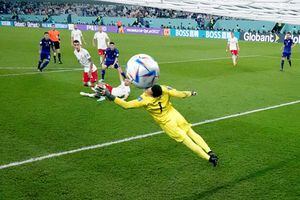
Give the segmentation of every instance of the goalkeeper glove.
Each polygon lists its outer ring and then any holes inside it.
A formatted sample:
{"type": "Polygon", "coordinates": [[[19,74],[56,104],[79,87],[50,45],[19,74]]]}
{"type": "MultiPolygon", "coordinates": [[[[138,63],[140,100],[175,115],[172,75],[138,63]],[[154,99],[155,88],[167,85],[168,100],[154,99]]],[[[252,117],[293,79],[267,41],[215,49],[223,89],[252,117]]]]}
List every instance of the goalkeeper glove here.
{"type": "Polygon", "coordinates": [[[197,92],[195,91],[191,91],[191,96],[196,96],[197,94],[197,92]]]}
{"type": "Polygon", "coordinates": [[[105,93],[104,94],[110,101],[114,101],[116,97],[110,93],[111,92],[107,89],[105,89],[105,93]]]}

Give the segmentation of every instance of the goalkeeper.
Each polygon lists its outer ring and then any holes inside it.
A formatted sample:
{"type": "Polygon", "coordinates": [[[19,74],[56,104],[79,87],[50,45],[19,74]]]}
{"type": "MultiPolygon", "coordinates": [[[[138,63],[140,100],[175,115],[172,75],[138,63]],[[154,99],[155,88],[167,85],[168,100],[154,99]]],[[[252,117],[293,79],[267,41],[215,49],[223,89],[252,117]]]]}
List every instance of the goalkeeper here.
{"type": "Polygon", "coordinates": [[[170,101],[170,97],[184,98],[197,95],[197,93],[193,91],[178,91],[170,87],[166,86],[155,85],[150,88],[146,89],[145,91],[138,99],[127,102],[115,96],[107,89],[103,92],[107,98],[117,104],[126,109],[133,108],[143,107],[151,114],[154,119],[167,134],[178,142],[181,142],[193,151],[199,156],[210,162],[214,166],[216,166],[218,162],[218,157],[214,154],[206,143],[201,136],[196,133],[191,127],[191,125],[185,119],[172,105],[170,101]]]}

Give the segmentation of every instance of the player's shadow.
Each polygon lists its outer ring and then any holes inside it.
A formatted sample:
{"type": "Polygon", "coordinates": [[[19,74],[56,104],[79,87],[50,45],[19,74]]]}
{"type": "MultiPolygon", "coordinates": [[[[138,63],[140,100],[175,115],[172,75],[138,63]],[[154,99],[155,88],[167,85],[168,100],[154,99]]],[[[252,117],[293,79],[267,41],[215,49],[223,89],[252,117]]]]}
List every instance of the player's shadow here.
{"type": "Polygon", "coordinates": [[[275,164],[262,169],[249,174],[239,178],[233,180],[222,185],[216,187],[212,187],[211,189],[205,191],[189,196],[178,198],[182,200],[204,199],[207,197],[211,196],[214,193],[216,193],[221,190],[224,189],[230,188],[244,181],[257,178],[258,177],[262,176],[271,171],[274,170],[281,168],[289,164],[289,162],[293,161],[294,160],[291,160],[287,161],[282,161],[275,164]]]}

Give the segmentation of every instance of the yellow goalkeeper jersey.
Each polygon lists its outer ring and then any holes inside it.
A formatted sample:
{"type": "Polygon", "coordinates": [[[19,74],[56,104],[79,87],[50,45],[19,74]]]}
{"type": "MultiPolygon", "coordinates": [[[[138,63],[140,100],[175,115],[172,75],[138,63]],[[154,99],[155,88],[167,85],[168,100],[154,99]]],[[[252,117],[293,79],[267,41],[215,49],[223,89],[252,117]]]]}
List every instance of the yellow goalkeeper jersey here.
{"type": "Polygon", "coordinates": [[[115,98],[114,102],[119,105],[126,109],[133,108],[144,107],[152,116],[155,120],[157,122],[161,124],[167,123],[172,116],[168,114],[170,113],[169,112],[174,109],[171,102],[170,101],[170,97],[174,97],[183,98],[192,96],[190,91],[178,91],[168,86],[161,86],[162,90],[162,95],[159,97],[155,98],[146,94],[147,93],[143,93],[138,99],[127,102],[119,98],[115,98]]]}

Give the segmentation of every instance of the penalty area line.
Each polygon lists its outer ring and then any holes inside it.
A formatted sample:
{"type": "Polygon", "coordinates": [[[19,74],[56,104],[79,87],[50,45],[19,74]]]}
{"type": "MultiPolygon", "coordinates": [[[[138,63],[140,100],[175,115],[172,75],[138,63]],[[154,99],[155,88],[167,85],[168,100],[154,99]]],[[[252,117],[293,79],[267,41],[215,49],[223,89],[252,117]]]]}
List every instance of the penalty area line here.
{"type": "MultiPolygon", "coordinates": [[[[104,143],[94,145],[90,146],[87,146],[76,149],[60,152],[50,154],[38,157],[31,158],[26,160],[14,162],[6,164],[0,166],[0,170],[2,169],[9,168],[39,161],[52,158],[75,153],[88,150],[101,148],[113,145],[141,139],[154,136],[163,133],[163,131],[156,131],[158,132],[154,132],[135,136],[121,139],[104,143]]],[[[192,126],[197,126],[211,123],[237,117],[248,115],[254,113],[270,110],[300,103],[300,100],[295,100],[297,101],[293,101],[276,105],[257,109],[248,111],[225,116],[217,118],[206,120],[192,124],[192,126]]]]}

